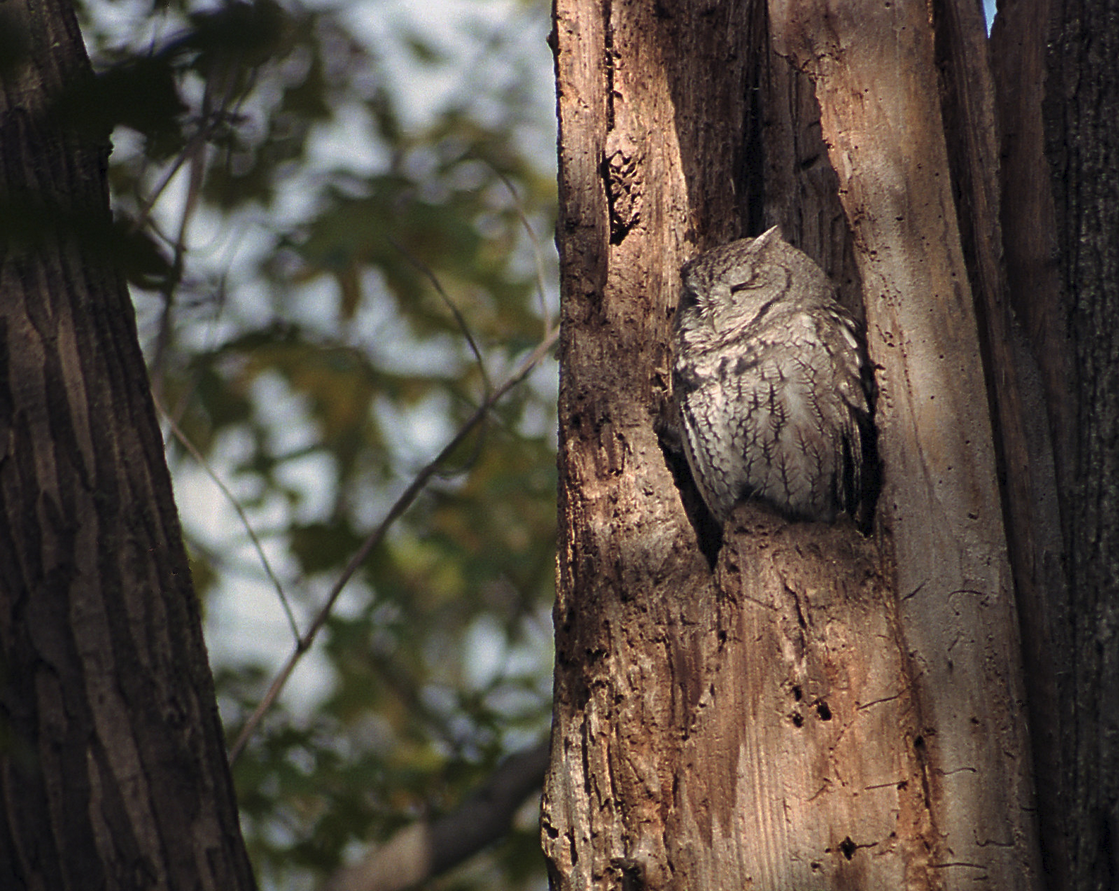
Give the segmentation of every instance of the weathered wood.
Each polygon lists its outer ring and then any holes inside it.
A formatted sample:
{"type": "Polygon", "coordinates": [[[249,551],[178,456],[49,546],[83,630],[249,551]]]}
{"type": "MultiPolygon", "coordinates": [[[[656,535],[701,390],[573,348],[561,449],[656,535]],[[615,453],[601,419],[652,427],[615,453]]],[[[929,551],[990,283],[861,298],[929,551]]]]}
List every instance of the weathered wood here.
{"type": "MultiPolygon", "coordinates": [[[[669,803],[681,734],[670,654],[714,615],[715,588],[658,441],[655,423],[668,398],[670,324],[688,239],[707,227],[706,218],[692,219],[681,149],[682,131],[692,143],[718,142],[724,124],[678,119],[662,73],[659,19],[651,7],[561,1],[556,5],[555,42],[561,142],[559,243],[562,299],[560,414],[560,539],[552,757],[543,803],[542,836],[556,888],[617,887],[637,871],[655,886],[664,885],[667,862],[663,812],[669,803]]],[[[733,66],[724,70],[727,102],[743,82],[733,66]]]]}
{"type": "MultiPolygon", "coordinates": [[[[1042,372],[1012,303],[1004,262],[1001,203],[1009,203],[1016,213],[1036,190],[1018,185],[1001,195],[999,138],[989,47],[981,9],[967,0],[948,0],[934,5],[935,49],[942,86],[942,110],[963,252],[976,304],[981,350],[992,412],[997,463],[1021,635],[1036,792],[1038,796],[1039,836],[1044,863],[1050,859],[1046,885],[1053,889],[1065,887],[1069,872],[1055,865],[1068,862],[1063,828],[1067,807],[1059,790],[1060,764],[1058,744],[1060,703],[1058,680],[1066,647],[1061,610],[1069,597],[1061,568],[1063,550],[1051,430],[1047,422],[1042,372]]],[[[1026,76],[1015,91],[1030,96],[1038,79],[1026,76]]],[[[1016,288],[1025,287],[1021,275],[1016,274],[1016,288]]],[[[1033,181],[1020,175],[1019,184],[1033,181]]],[[[1016,226],[1014,216],[1002,215],[1016,226]]]]}
{"type": "Polygon", "coordinates": [[[678,770],[678,789],[666,828],[677,887],[716,889],[742,888],[938,888],[920,737],[919,711],[911,693],[910,667],[902,649],[893,595],[880,570],[877,548],[848,523],[831,528],[787,523],[745,504],[729,525],[717,572],[720,593],[718,618],[692,659],[676,668],[693,687],[678,770]]]}
{"type": "Polygon", "coordinates": [[[683,464],[657,437],[668,399],[668,344],[680,263],[699,249],[777,222],[838,278],[850,301],[860,296],[848,233],[804,81],[768,51],[763,6],[739,2],[654,5],[559,0],[555,33],[560,131],[560,227],[562,310],[560,421],[560,542],[553,750],[543,807],[542,834],[555,888],[758,888],[942,887],[941,833],[931,819],[921,713],[911,696],[913,666],[898,629],[897,607],[883,580],[894,578],[891,562],[853,528],[783,523],[747,506],[725,533],[716,564],[719,534],[705,522],[683,464]]]}
{"type": "Polygon", "coordinates": [[[1051,434],[1064,549],[1060,560],[1044,568],[1061,580],[1045,588],[1023,629],[1038,766],[1043,849],[1051,888],[1092,891],[1117,887],[1117,780],[1117,316],[1117,8],[1113,2],[1001,2],[991,40],[1000,132],[1003,243],[1008,269],[1009,297],[1028,334],[1030,359],[1040,367],[1046,408],[1035,413],[1035,423],[1051,434]],[[1035,696],[1036,687],[1058,688],[1046,698],[1035,696]]]}
{"type": "Polygon", "coordinates": [[[971,289],[962,251],[942,120],[933,31],[925,3],[865,4],[793,3],[771,0],[771,24],[775,45],[814,78],[832,165],[839,172],[841,197],[854,232],[866,306],[872,359],[880,369],[879,432],[885,472],[879,519],[894,549],[902,634],[912,655],[933,823],[938,837],[934,858],[946,887],[1031,888],[1040,884],[1016,613],[1002,521],[992,433],[971,289]]]}

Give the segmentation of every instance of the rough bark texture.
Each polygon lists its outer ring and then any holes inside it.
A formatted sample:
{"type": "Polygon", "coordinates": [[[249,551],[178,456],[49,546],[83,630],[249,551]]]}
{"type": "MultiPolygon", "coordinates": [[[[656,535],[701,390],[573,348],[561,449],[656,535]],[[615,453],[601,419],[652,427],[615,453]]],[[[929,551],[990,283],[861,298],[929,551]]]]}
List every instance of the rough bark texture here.
{"type": "MultiPolygon", "coordinates": [[[[942,118],[933,29],[924,4],[771,4],[740,2],[645,4],[557,0],[555,41],[560,125],[560,245],[564,327],[561,346],[560,552],[553,750],[543,809],[543,836],[555,888],[1039,888],[1017,625],[985,378],[942,118]],[[853,528],[781,523],[751,507],[742,508],[721,536],[705,518],[686,471],[665,435],[669,328],[679,289],[677,270],[696,251],[774,223],[830,272],[848,303],[866,317],[881,390],[878,415],[885,481],[875,539],[863,540],[853,528]],[[812,74],[823,114],[817,117],[811,84],[790,63],[812,74]]],[[[991,167],[966,187],[971,202],[995,201],[991,167]]],[[[984,287],[1000,295],[999,267],[985,242],[984,287]]],[[[990,121],[990,110],[968,108],[961,115],[990,121]]]]}
{"type": "Polygon", "coordinates": [[[848,4],[770,2],[775,48],[797,60],[813,77],[822,111],[822,127],[834,168],[840,172],[840,194],[855,235],[864,290],[872,358],[882,371],[878,423],[885,472],[879,517],[894,549],[901,630],[914,662],[916,691],[938,848],[934,855],[946,887],[1038,888],[1036,835],[1015,606],[1005,543],[990,420],[971,290],[962,250],[940,105],[933,32],[924,3],[848,4]]]}
{"type": "Polygon", "coordinates": [[[1062,561],[1048,571],[1059,580],[1046,586],[1023,630],[1032,703],[1044,855],[1051,889],[1114,889],[1119,879],[1117,868],[1117,399],[1117,11],[1114,2],[1001,2],[991,38],[1000,128],[1003,239],[1011,303],[1027,331],[1029,359],[1038,365],[1045,402],[1036,419],[1046,418],[1053,443],[1057,498],[1062,524],[1062,561]],[[1035,687],[1054,689],[1052,709],[1048,698],[1036,708],[1035,687]]]}
{"type": "MultiPolygon", "coordinates": [[[[670,324],[687,243],[719,221],[722,239],[738,234],[731,151],[742,125],[745,53],[729,58],[717,40],[698,47],[689,9],[657,16],[653,7],[561,2],[557,4],[555,41],[561,138],[559,247],[563,298],[561,347],[560,556],[553,746],[542,817],[543,841],[556,888],[618,887],[639,880],[656,887],[669,883],[665,815],[674,791],[683,712],[696,706],[684,695],[689,677],[700,679],[699,665],[673,657],[706,634],[715,613],[716,588],[679,498],[655,431],[655,422],[668,397],[670,324]],[[688,92],[688,101],[675,109],[667,83],[672,63],[663,57],[663,42],[673,32],[697,55],[696,63],[723,88],[688,92]],[[725,180],[719,207],[690,210],[689,192],[705,190],[696,161],[714,153],[722,159],[725,180]]],[[[744,18],[746,6],[731,4],[714,12],[725,28],[744,18]]]]}
{"type": "Polygon", "coordinates": [[[845,524],[830,529],[794,527],[746,504],[728,525],[716,572],[720,593],[716,618],[684,672],[691,705],[678,766],[677,791],[666,824],[674,881],[652,887],[711,888],[939,888],[922,750],[917,706],[889,584],[880,574],[876,547],[845,524]]]}
{"type": "MultiPolygon", "coordinates": [[[[1060,765],[1058,743],[1060,704],[1057,677],[1063,645],[1068,641],[1050,605],[1066,602],[1066,582],[1061,570],[1063,548],[1050,427],[1040,421],[1046,414],[1042,375],[1010,299],[1002,252],[999,148],[992,69],[980,9],[971,3],[954,0],[934,5],[938,66],[942,73],[942,104],[962,244],[976,305],[989,399],[991,403],[1005,521],[1023,645],[1024,672],[1039,808],[1039,834],[1044,864],[1049,859],[1048,887],[1063,887],[1069,873],[1053,865],[1068,862],[1062,827],[1065,817],[1057,796],[1060,765]]],[[[1007,197],[1014,207],[1021,193],[1032,192],[1019,183],[1007,197]]]]}
{"type": "Polygon", "coordinates": [[[3,741],[0,763],[0,888],[121,888],[246,889],[254,885],[241,837],[200,624],[132,309],[124,282],[106,260],[110,221],[105,173],[107,139],[71,130],[50,111],[61,88],[91,76],[71,5],[55,0],[39,3],[16,0],[5,7],[5,37],[25,37],[22,60],[6,68],[0,92],[0,200],[5,230],[0,240],[0,651],[3,663],[3,741]]]}

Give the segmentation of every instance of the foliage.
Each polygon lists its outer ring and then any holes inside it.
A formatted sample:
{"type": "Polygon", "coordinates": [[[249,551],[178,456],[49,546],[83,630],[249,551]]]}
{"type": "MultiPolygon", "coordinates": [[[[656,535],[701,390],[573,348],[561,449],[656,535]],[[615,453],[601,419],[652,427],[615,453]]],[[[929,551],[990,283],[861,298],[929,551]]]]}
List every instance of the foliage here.
{"type": "MultiPolygon", "coordinates": [[[[232,505],[210,480],[217,475],[237,500],[278,578],[301,632],[362,542],[414,474],[442,447],[486,395],[545,336],[555,300],[550,242],[554,200],[545,5],[442,3],[456,33],[445,38],[386,1],[336,10],[259,1],[213,5],[177,0],[154,10],[138,4],[85,0],[83,26],[98,77],[62,100],[91,127],[112,129],[114,207],[156,398],[168,419],[169,453],[199,593],[205,600],[221,710],[232,740],[296,642],[282,603],[232,505]]],[[[409,821],[452,808],[510,751],[535,741],[547,729],[554,527],[554,368],[546,366],[511,391],[357,572],[293,680],[234,765],[247,839],[264,886],[292,888],[315,884],[360,843],[382,839],[409,821]]],[[[531,817],[498,852],[447,880],[445,887],[518,887],[541,880],[531,817]]]]}

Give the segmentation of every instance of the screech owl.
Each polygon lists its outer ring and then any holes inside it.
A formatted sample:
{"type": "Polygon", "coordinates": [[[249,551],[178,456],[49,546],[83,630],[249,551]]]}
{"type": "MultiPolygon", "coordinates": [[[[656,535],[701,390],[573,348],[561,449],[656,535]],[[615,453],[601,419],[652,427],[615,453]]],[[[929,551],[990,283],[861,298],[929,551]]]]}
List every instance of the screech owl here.
{"type": "Polygon", "coordinates": [[[806,254],[785,242],[775,226],[757,238],[737,240],[704,253],[682,267],[683,292],[677,315],[673,383],[687,459],[697,486],[711,513],[722,523],[737,503],[746,499],[762,500],[791,518],[832,522],[841,511],[855,518],[864,492],[863,476],[870,421],[871,374],[853,317],[835,300],[834,288],[821,268],[806,254]]]}

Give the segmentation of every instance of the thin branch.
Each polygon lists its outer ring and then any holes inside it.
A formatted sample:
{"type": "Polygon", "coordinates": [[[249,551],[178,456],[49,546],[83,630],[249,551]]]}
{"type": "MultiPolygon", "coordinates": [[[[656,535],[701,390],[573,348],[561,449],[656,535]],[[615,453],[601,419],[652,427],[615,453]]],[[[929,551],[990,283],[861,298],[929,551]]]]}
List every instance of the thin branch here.
{"type": "Polygon", "coordinates": [[[207,141],[219,122],[224,120],[229,106],[235,99],[236,79],[232,62],[218,64],[216,73],[207,79],[201,107],[201,118],[205,123],[186,145],[160,186],[145,204],[140,215],[131,226],[137,231],[149,217],[156,202],[184,161],[188,163],[188,187],[173,248],[172,272],[161,289],[164,305],[149,368],[153,390],[158,396],[162,391],[164,376],[164,365],[171,338],[175,297],[183,278],[187,248],[187,234],[191,220],[201,201],[203,181],[206,173],[207,141]],[[222,93],[215,108],[213,99],[215,92],[222,93]]]}
{"type": "Polygon", "coordinates": [[[543,260],[543,252],[538,238],[522,208],[520,198],[514,185],[506,175],[491,164],[491,168],[508,189],[514,199],[515,211],[527,234],[533,247],[537,278],[537,288],[540,305],[540,310],[546,336],[551,327],[551,321],[545,294],[545,276],[543,260]]]}
{"type": "Polygon", "coordinates": [[[344,587],[368,557],[381,543],[390,527],[407,509],[447,459],[485,418],[493,406],[510,390],[524,379],[548,353],[558,338],[559,328],[554,328],[548,335],[507,379],[498,387],[492,391],[437,456],[421,470],[392,506],[383,520],[370,534],[353,556],[332,588],[325,602],[303,635],[298,638],[294,651],[274,679],[267,692],[242,729],[230,751],[230,763],[237,759],[255,730],[286,684],[294,668],[309,649],[328,618],[344,587]]]}
{"type": "Polygon", "coordinates": [[[131,229],[135,231],[140,229],[147,224],[155,205],[180,170],[184,163],[194,158],[200,149],[204,148],[210,132],[210,127],[203,127],[190,137],[169,168],[162,179],[140,206],[137,216],[131,222],[131,229]]]}
{"type": "Polygon", "coordinates": [[[256,550],[265,571],[275,588],[296,641],[300,640],[299,629],[292,609],[282,585],[274,572],[259,540],[247,516],[237,499],[212,468],[206,459],[185,434],[163,406],[153,391],[152,395],[157,409],[167,422],[174,436],[187,450],[217,486],[235,510],[256,550]]]}
{"type": "MultiPolygon", "coordinates": [[[[491,385],[484,361],[478,346],[463,315],[444,289],[438,278],[428,266],[409,252],[390,235],[387,240],[429,280],[454,317],[474,356],[482,378],[484,399],[490,394],[491,385]]],[[[480,433],[474,452],[457,473],[472,466],[481,452],[485,436],[480,433]]]]}
{"type": "MultiPolygon", "coordinates": [[[[132,230],[139,230],[147,223],[155,205],[186,161],[194,161],[205,148],[206,144],[220,124],[224,123],[230,119],[228,113],[230,105],[234,100],[236,79],[232,74],[232,70],[228,67],[219,75],[227,81],[224,94],[215,109],[211,110],[212,82],[208,79],[204,95],[199,127],[186,142],[157,186],[142,204],[136,219],[132,221],[132,230]]],[[[249,79],[244,92],[248,92],[255,80],[255,73],[249,79]]]]}
{"type": "Polygon", "coordinates": [[[491,386],[482,355],[466,321],[461,312],[447,294],[434,272],[424,263],[412,254],[393,238],[389,236],[388,241],[429,280],[445,304],[450,310],[469,345],[471,350],[475,357],[483,381],[484,393],[488,396],[491,386]]]}
{"type": "Polygon", "coordinates": [[[340,870],[328,882],[323,891],[401,891],[445,872],[505,835],[513,815],[527,797],[541,787],[549,756],[549,741],[547,737],[536,745],[513,755],[500,764],[483,785],[477,789],[455,810],[432,822],[415,823],[399,831],[355,866],[340,870]]]}
{"type": "Polygon", "coordinates": [[[198,205],[205,168],[204,151],[200,151],[191,157],[188,169],[189,173],[188,189],[179,222],[178,231],[173,247],[172,272],[161,289],[164,305],[149,370],[153,392],[158,395],[162,393],[164,377],[164,364],[171,337],[175,296],[183,277],[185,263],[187,234],[191,219],[198,205]]]}

